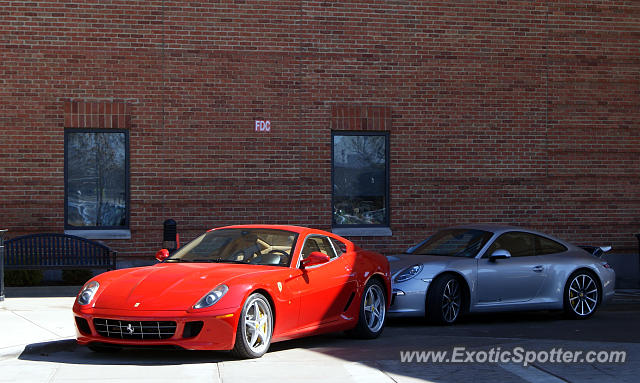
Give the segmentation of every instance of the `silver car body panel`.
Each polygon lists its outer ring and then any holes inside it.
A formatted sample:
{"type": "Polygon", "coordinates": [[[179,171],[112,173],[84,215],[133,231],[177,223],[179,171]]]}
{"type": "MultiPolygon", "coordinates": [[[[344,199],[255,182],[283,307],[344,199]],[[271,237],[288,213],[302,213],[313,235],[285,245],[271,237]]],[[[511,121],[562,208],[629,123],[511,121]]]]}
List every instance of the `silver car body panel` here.
{"type": "Polygon", "coordinates": [[[424,316],[426,299],[432,280],[445,273],[453,273],[463,278],[466,282],[470,296],[469,312],[483,312],[548,309],[562,309],[564,302],[564,289],[570,275],[578,269],[589,269],[598,276],[602,289],[601,305],[607,302],[614,296],[615,274],[613,269],[603,267],[603,260],[592,255],[580,248],[564,241],[542,233],[518,227],[490,225],[467,225],[454,228],[483,230],[494,234],[487,242],[474,258],[404,254],[389,256],[392,276],[393,302],[388,312],[390,316],[424,316]],[[504,233],[513,231],[535,234],[552,240],[565,246],[568,250],[561,253],[526,257],[516,257],[491,261],[483,256],[494,240],[504,233]],[[395,282],[396,276],[406,268],[420,263],[424,266],[418,275],[404,282],[395,282]]]}

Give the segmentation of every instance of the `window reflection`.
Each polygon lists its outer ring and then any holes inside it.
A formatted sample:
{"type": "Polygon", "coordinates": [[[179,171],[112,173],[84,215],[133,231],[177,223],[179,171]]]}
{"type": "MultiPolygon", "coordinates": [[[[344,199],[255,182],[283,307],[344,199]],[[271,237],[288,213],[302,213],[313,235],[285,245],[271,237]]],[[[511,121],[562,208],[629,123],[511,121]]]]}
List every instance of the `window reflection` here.
{"type": "Polygon", "coordinates": [[[386,172],[387,160],[387,135],[383,133],[357,135],[334,133],[333,141],[333,225],[388,225],[387,193],[388,189],[386,172]]]}
{"type": "Polygon", "coordinates": [[[78,227],[111,227],[126,226],[127,209],[126,186],[126,136],[124,132],[66,132],[66,160],[67,226],[78,227]]]}

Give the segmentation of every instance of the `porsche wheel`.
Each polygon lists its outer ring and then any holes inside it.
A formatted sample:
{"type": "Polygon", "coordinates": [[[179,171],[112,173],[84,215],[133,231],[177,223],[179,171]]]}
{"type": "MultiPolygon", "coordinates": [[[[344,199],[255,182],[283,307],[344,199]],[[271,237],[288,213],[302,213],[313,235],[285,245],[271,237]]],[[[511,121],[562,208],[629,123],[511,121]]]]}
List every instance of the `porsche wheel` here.
{"type": "Polygon", "coordinates": [[[578,271],[570,276],[565,287],[564,294],[564,311],[569,318],[576,319],[586,319],[594,314],[600,302],[600,289],[595,276],[591,273],[587,271],[578,271]]]}
{"type": "Polygon", "coordinates": [[[235,345],[233,351],[236,356],[242,358],[259,358],[268,350],[271,340],[273,328],[273,316],[270,304],[262,294],[258,293],[253,293],[246,301],[243,307],[240,318],[238,322],[235,345]]]}
{"type": "Polygon", "coordinates": [[[463,287],[458,279],[451,275],[445,275],[438,278],[434,281],[432,286],[430,286],[426,304],[427,318],[430,322],[437,324],[454,324],[462,316],[465,305],[465,297],[463,287]]]}
{"type": "Polygon", "coordinates": [[[386,298],[382,284],[376,280],[370,280],[366,285],[362,297],[360,307],[360,312],[357,326],[349,333],[353,336],[364,339],[373,339],[379,337],[383,331],[386,317],[386,298]]]}

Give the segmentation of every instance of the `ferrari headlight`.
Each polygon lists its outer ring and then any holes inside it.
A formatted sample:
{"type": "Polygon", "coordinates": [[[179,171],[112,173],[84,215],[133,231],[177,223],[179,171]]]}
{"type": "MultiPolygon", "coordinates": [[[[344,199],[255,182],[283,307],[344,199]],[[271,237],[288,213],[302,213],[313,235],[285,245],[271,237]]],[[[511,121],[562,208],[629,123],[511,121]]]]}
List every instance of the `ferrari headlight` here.
{"type": "Polygon", "coordinates": [[[209,307],[213,305],[220,299],[228,292],[228,286],[223,284],[218,286],[209,292],[200,299],[193,307],[195,309],[200,309],[209,307]]]}
{"type": "Polygon", "coordinates": [[[95,281],[91,281],[85,285],[78,296],[77,300],[78,304],[82,305],[86,305],[90,303],[93,298],[99,287],[99,283],[95,281]]]}
{"type": "Polygon", "coordinates": [[[403,282],[411,279],[417,275],[421,272],[423,268],[423,264],[418,264],[411,266],[403,270],[395,277],[394,281],[397,283],[403,282]]]}

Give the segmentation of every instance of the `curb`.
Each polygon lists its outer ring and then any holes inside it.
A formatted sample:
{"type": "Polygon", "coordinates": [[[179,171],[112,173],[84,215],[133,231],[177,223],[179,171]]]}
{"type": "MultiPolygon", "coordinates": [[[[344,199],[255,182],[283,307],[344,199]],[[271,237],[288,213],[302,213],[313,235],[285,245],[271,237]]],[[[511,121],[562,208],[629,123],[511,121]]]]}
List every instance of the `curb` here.
{"type": "Polygon", "coordinates": [[[53,353],[65,351],[73,351],[76,349],[77,345],[76,339],[71,338],[69,339],[63,339],[52,341],[9,347],[0,350],[0,361],[8,359],[13,359],[18,358],[22,355],[47,355],[53,353]]]}

